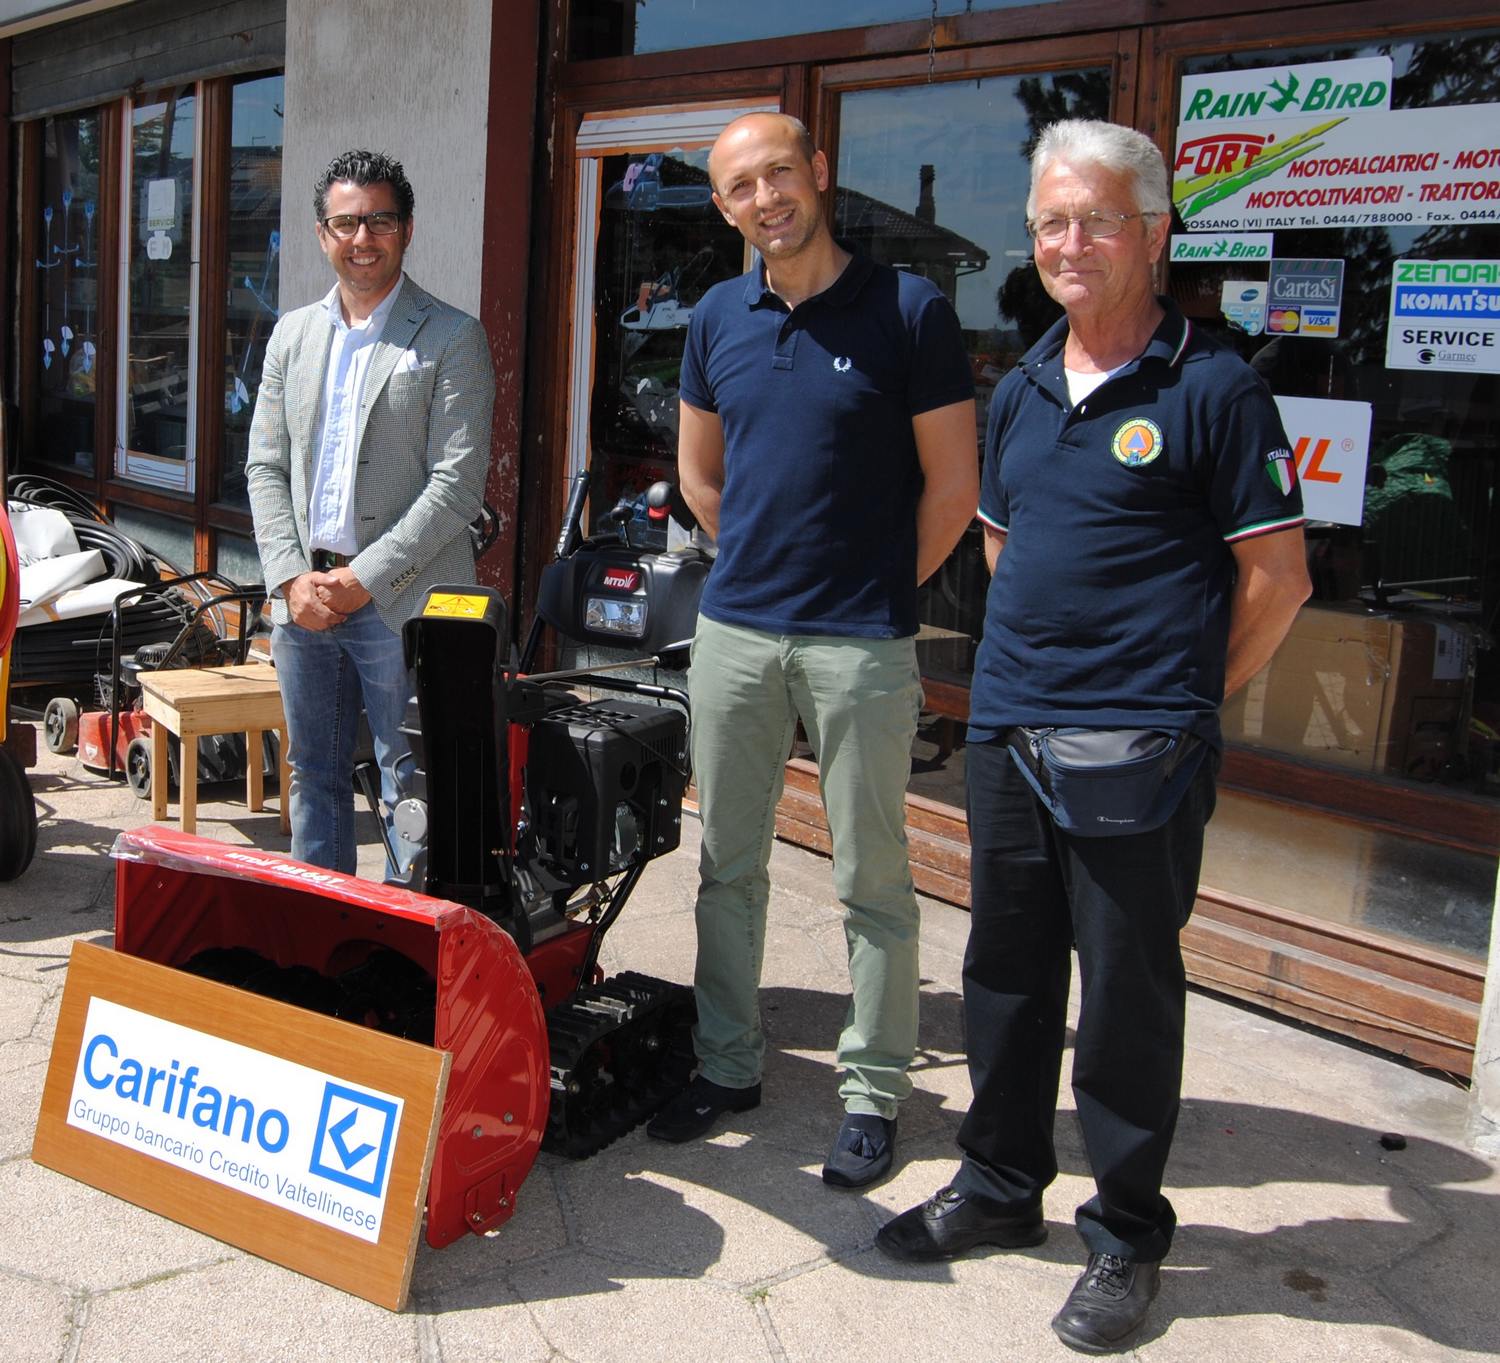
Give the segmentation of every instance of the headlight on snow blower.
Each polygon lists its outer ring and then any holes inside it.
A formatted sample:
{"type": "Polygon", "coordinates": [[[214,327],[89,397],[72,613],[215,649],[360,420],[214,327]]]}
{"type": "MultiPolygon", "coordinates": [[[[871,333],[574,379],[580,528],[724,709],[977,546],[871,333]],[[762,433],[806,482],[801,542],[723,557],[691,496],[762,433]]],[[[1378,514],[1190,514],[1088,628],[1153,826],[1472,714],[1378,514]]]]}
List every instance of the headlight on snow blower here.
{"type": "Polygon", "coordinates": [[[587,597],[585,605],[585,625],[588,630],[635,639],[643,637],[646,631],[647,619],[647,601],[643,598],[617,598],[587,597]]]}

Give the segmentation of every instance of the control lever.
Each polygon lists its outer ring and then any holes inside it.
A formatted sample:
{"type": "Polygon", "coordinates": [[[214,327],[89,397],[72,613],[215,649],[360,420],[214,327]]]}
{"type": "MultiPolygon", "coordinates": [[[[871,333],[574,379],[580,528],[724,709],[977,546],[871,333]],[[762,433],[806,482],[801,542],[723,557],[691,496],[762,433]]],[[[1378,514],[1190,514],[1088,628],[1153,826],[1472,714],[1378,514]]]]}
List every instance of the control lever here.
{"type": "Polygon", "coordinates": [[[679,485],[663,479],[651,485],[647,492],[646,497],[649,518],[654,522],[664,522],[669,516],[690,533],[697,528],[696,518],[683,497],[679,485]]]}

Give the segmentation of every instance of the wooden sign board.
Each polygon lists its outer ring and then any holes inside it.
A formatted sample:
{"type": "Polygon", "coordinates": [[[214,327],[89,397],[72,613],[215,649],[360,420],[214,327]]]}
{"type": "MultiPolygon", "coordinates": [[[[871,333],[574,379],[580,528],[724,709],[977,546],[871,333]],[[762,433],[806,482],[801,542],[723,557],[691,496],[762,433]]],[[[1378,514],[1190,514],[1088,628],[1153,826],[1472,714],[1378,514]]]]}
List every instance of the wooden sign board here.
{"type": "Polygon", "coordinates": [[[74,945],[32,1151],[37,1162],[231,1244],[393,1310],[405,1304],[450,1064],[447,1053],[81,942],[74,945]]]}

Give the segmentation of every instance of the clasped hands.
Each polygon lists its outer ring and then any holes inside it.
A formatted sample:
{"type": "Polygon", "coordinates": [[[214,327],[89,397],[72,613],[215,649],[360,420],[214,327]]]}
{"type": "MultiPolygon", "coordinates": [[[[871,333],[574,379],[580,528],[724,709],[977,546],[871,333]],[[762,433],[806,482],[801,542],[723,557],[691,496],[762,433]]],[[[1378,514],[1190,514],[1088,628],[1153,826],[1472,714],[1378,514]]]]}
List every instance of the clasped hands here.
{"type": "Polygon", "coordinates": [[[348,566],[326,571],[309,571],[289,580],[283,591],[293,623],[311,630],[325,630],[341,623],[371,600],[371,596],[348,566]]]}

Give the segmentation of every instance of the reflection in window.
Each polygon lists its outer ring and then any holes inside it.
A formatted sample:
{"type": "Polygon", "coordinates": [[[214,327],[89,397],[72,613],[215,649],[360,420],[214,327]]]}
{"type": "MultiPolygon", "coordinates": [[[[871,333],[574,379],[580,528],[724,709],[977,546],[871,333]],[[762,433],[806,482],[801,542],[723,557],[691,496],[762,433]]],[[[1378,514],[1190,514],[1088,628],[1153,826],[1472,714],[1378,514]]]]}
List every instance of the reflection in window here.
{"type": "MultiPolygon", "coordinates": [[[[1275,257],[1343,262],[1343,289],[1336,336],[1268,335],[1257,318],[1231,326],[1221,308],[1227,285],[1267,280],[1268,266],[1172,265],[1170,290],[1184,311],[1246,358],[1279,396],[1370,403],[1371,431],[1360,525],[1313,522],[1307,534],[1314,593],[1270,667],[1224,707],[1226,734],[1234,741],[1374,776],[1401,777],[1491,795],[1500,794],[1500,661],[1491,647],[1500,605],[1500,374],[1386,367],[1392,277],[1396,260],[1500,260],[1500,226],[1491,222],[1363,227],[1291,228],[1275,232],[1275,257]]],[[[1388,55],[1392,64],[1391,110],[1500,103],[1500,36],[1492,32],[1431,40],[1264,52],[1232,64],[1256,67],[1388,55]]],[[[1231,64],[1220,56],[1186,63],[1188,74],[1218,72],[1231,64]]],[[[1304,449],[1300,463],[1305,487],[1311,467],[1304,449]]]]}
{"type": "MultiPolygon", "coordinates": [[[[842,97],[834,219],[836,236],[876,259],[932,279],[955,305],[972,359],[978,397],[978,435],[983,433],[990,396],[1001,377],[1059,314],[1038,281],[1024,224],[1030,148],[1043,125],[1060,117],[1104,117],[1109,105],[1108,75],[1103,69],[1025,77],[999,76],[978,80],[853,92],[842,97]]],[[[919,650],[925,676],[967,686],[982,625],[988,574],[983,561],[981,533],[976,524],[921,594],[919,650]]]]}
{"type": "MultiPolygon", "coordinates": [[[[1060,313],[1038,281],[1024,224],[1030,149],[1043,126],[1062,117],[1107,117],[1110,82],[1104,69],[855,91],[841,98],[835,236],[882,262],[927,276],[945,292],[960,316],[977,390],[976,462],[991,395],[1002,377],[1060,313]]],[[[932,708],[924,714],[914,750],[911,791],[952,805],[963,806],[963,691],[972,675],[988,586],[981,531],[976,522],[919,595],[918,655],[932,708]]]]}
{"type": "Polygon", "coordinates": [[[250,422],[258,389],[265,346],[278,315],[278,299],[283,121],[283,76],[278,75],[241,81],[233,87],[228,195],[228,257],[225,349],[223,462],[218,501],[249,508],[244,474],[250,422]]]}
{"type": "Polygon", "coordinates": [[[643,494],[655,480],[675,477],[679,377],[688,323],[696,303],[711,285],[743,271],[743,241],[712,204],[706,149],[673,151],[612,155],[601,159],[602,204],[595,281],[596,350],[591,411],[591,441],[595,479],[590,504],[596,519],[623,499],[642,502],[631,534],[645,543],[666,535],[645,522],[643,494]]]}
{"type": "Polygon", "coordinates": [[[569,18],[570,58],[576,60],[637,54],[896,22],[927,21],[979,11],[1002,9],[1036,2],[1032,0],[928,0],[840,0],[839,5],[813,6],[802,0],[758,0],[755,4],[703,3],[691,0],[572,0],[569,18]]]}
{"type": "Polygon", "coordinates": [[[123,504],[115,504],[109,513],[117,528],[149,549],[164,565],[163,574],[178,575],[192,572],[194,565],[194,528],[191,521],[168,516],[123,504]]]}
{"type": "MultiPolygon", "coordinates": [[[[1500,224],[1416,225],[1391,227],[1295,228],[1275,232],[1275,257],[1343,261],[1344,283],[1336,336],[1269,335],[1254,315],[1231,326],[1223,310],[1226,284],[1268,280],[1268,267],[1173,263],[1169,289],[1184,311],[1247,359],[1279,396],[1370,403],[1371,437],[1359,526],[1312,522],[1306,534],[1314,592],[1269,666],[1223,706],[1224,731],[1229,743],[1315,762],[1325,769],[1474,795],[1500,795],[1500,669],[1490,646],[1500,608],[1500,375],[1388,368],[1386,345],[1394,261],[1500,259],[1500,224]]],[[[1494,900],[1495,857],[1361,827],[1357,822],[1227,791],[1207,834],[1203,882],[1320,918],[1484,960],[1494,900]]],[[[1185,74],[1387,55],[1392,63],[1391,107],[1393,111],[1500,102],[1500,36],[1492,33],[1390,43],[1256,52],[1252,57],[1192,59],[1185,74]]],[[[1327,800],[1336,805],[1346,784],[1331,780],[1327,800]]]]}
{"type": "Polygon", "coordinates": [[[36,258],[40,367],[37,455],[47,462],[86,473],[93,473],[99,317],[98,270],[99,237],[100,115],[95,111],[45,119],[36,258]]]}
{"type": "Polygon", "coordinates": [[[133,105],[130,117],[130,211],[126,234],[128,307],[122,475],[186,491],[192,488],[192,282],[194,163],[196,98],[190,87],[166,101],[133,105]]]}
{"type": "Polygon", "coordinates": [[[244,587],[255,586],[262,581],[263,573],[256,544],[253,539],[221,531],[215,536],[215,570],[233,582],[244,587]]]}

